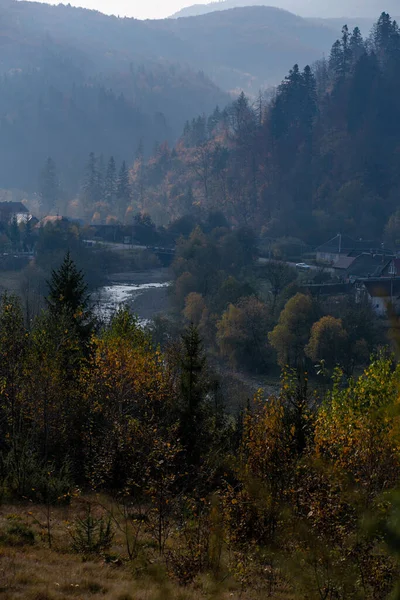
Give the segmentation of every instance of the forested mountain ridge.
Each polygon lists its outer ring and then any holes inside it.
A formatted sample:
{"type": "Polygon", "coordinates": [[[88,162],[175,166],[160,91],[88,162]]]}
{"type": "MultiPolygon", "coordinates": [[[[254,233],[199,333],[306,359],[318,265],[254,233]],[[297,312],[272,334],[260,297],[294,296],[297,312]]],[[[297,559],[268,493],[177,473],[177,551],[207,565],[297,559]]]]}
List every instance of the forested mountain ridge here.
{"type": "Polygon", "coordinates": [[[262,6],[252,6],[207,14],[195,17],[182,19],[169,19],[155,22],[153,26],[158,30],[173,32],[187,47],[189,52],[186,56],[186,60],[204,70],[224,89],[242,91],[255,96],[261,88],[278,84],[284,74],[295,61],[304,66],[317,60],[324,52],[328,52],[330,46],[340,31],[340,27],[333,31],[331,26],[319,23],[313,23],[284,10],[262,6]]]}
{"type": "MultiPolygon", "coordinates": [[[[121,20],[98,13],[65,6],[54,7],[30,2],[11,2],[0,6],[1,49],[0,71],[0,187],[36,190],[39,171],[49,155],[55,159],[63,176],[63,186],[71,193],[76,193],[82,165],[89,152],[113,154],[116,158],[132,160],[141,141],[145,143],[148,153],[156,141],[168,140],[173,143],[187,118],[194,112],[209,112],[217,103],[225,104],[230,98],[203,74],[156,56],[157,48],[150,52],[146,46],[146,27],[136,20],[121,20]]],[[[170,34],[161,32],[156,36],[159,52],[167,39],[172,43],[170,34]]]]}
{"type": "Polygon", "coordinates": [[[240,9],[189,19],[144,22],[107,16],[97,12],[60,5],[52,6],[38,3],[9,1],[0,5],[0,188],[19,188],[32,192],[38,189],[38,173],[49,156],[57,163],[62,186],[70,197],[79,191],[79,183],[83,175],[82,167],[89,154],[113,156],[119,165],[124,160],[131,164],[142,141],[147,155],[151,152],[156,141],[174,143],[179,136],[185,121],[198,114],[208,114],[218,105],[224,107],[232,98],[220,89],[245,91],[256,95],[261,86],[278,82],[295,60],[303,65],[316,60],[334,39],[335,33],[324,25],[309,23],[287,12],[264,7],[240,9]]]}
{"type": "Polygon", "coordinates": [[[97,12],[60,5],[56,7],[32,2],[11,3],[2,19],[3,27],[10,28],[9,45],[4,45],[0,68],[14,68],[31,64],[44,42],[65,46],[65,50],[77,57],[82,68],[91,71],[96,70],[104,73],[123,68],[128,69],[131,62],[166,61],[188,65],[193,68],[203,70],[212,77],[218,86],[228,90],[242,87],[256,93],[261,86],[277,83],[295,60],[302,64],[316,60],[334,42],[334,34],[323,24],[311,23],[280,9],[260,6],[209,14],[193,19],[141,21],[107,16],[97,12]],[[19,47],[15,48],[13,41],[19,39],[19,47]]]}
{"type": "Polygon", "coordinates": [[[355,17],[368,17],[372,18],[384,10],[397,14],[399,11],[398,3],[394,0],[341,0],[334,2],[325,0],[323,3],[321,0],[222,0],[213,2],[195,4],[182,9],[171,16],[171,18],[175,18],[195,16],[217,11],[222,11],[237,7],[254,6],[271,6],[283,9],[294,13],[304,17],[319,17],[332,18],[355,17]]]}
{"type": "Polygon", "coordinates": [[[351,32],[344,26],[341,39],[334,43],[329,58],[303,70],[296,65],[278,88],[276,96],[269,105],[260,100],[252,104],[243,94],[227,111],[217,111],[207,120],[201,117],[187,124],[182,138],[173,152],[166,147],[150,160],[145,169],[136,165],[132,171],[133,189],[142,189],[138,208],[159,217],[161,205],[171,219],[184,214],[196,214],[200,211],[221,210],[232,223],[251,225],[269,239],[296,237],[314,246],[341,231],[356,238],[381,239],[384,235],[394,243],[400,238],[399,194],[400,114],[398,99],[400,92],[400,33],[396,22],[383,12],[367,44],[357,28],[351,32]]]}

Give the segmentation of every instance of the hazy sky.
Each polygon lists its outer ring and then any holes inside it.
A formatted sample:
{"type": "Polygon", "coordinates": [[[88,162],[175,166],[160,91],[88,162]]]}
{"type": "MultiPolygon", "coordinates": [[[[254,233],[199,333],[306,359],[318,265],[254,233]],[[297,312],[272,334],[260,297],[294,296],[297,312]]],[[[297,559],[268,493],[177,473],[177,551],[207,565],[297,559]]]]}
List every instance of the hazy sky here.
{"type": "MultiPolygon", "coordinates": [[[[61,3],[67,4],[69,3],[74,6],[80,6],[86,8],[95,9],[108,14],[133,17],[141,19],[152,18],[164,18],[172,14],[182,8],[197,3],[208,3],[209,0],[65,0],[61,3]]],[[[55,4],[59,4],[61,0],[48,0],[48,3],[55,4]]]]}

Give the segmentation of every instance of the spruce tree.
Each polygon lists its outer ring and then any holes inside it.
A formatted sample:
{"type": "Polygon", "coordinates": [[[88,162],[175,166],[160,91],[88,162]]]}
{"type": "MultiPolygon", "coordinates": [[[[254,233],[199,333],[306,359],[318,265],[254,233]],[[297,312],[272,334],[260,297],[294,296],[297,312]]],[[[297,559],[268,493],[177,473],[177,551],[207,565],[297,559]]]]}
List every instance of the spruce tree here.
{"type": "Polygon", "coordinates": [[[204,438],[206,433],[204,429],[205,417],[205,401],[209,386],[205,374],[206,361],[203,351],[202,342],[197,328],[192,323],[182,336],[182,348],[180,360],[180,394],[181,398],[180,415],[180,438],[186,453],[188,464],[191,468],[198,465],[204,449],[204,438]]]}
{"type": "Polygon", "coordinates": [[[372,33],[372,39],[374,46],[375,51],[380,59],[385,58],[390,48],[393,34],[394,32],[392,19],[388,13],[383,12],[380,17],[378,21],[374,26],[372,33]]]}
{"type": "Polygon", "coordinates": [[[94,153],[90,152],[89,159],[86,168],[85,177],[82,190],[82,198],[85,209],[87,213],[90,213],[93,209],[94,204],[100,200],[99,180],[97,159],[94,153]]]}
{"type": "Polygon", "coordinates": [[[129,173],[125,161],[123,161],[119,173],[117,185],[117,196],[119,217],[121,221],[124,219],[126,211],[131,199],[131,191],[129,179],[129,173]]]}
{"type": "Polygon", "coordinates": [[[344,68],[344,62],[343,49],[340,40],[337,40],[333,45],[331,51],[329,61],[329,69],[332,74],[334,79],[337,79],[343,76],[344,68]]]}
{"type": "Polygon", "coordinates": [[[96,174],[97,178],[96,185],[97,190],[96,191],[98,197],[98,201],[104,201],[105,197],[105,172],[104,157],[101,153],[97,161],[97,167],[96,174]]]}
{"type": "Polygon", "coordinates": [[[48,282],[49,293],[46,301],[51,318],[56,322],[65,322],[66,319],[73,328],[82,342],[88,342],[94,327],[94,323],[93,316],[90,309],[90,297],[84,278],[82,271],[78,270],[68,250],[59,269],[53,270],[51,278],[48,282]]]}
{"type": "Polygon", "coordinates": [[[302,104],[304,113],[302,119],[306,125],[309,129],[312,127],[314,118],[317,112],[317,102],[316,81],[313,73],[310,67],[306,66],[304,70],[302,75],[304,90],[304,96],[302,104]]]}
{"type": "Polygon", "coordinates": [[[348,27],[347,25],[344,25],[342,29],[342,37],[341,41],[343,61],[342,64],[342,73],[345,77],[348,74],[351,61],[351,51],[350,42],[351,40],[348,27]]]}
{"type": "Polygon", "coordinates": [[[106,203],[110,206],[114,204],[116,196],[117,186],[117,179],[116,166],[115,161],[113,156],[111,156],[108,163],[107,168],[104,185],[104,198],[106,203]]]}
{"type": "Polygon", "coordinates": [[[357,27],[355,27],[351,35],[349,44],[351,56],[351,60],[354,65],[365,52],[365,46],[360,29],[357,27]]]}

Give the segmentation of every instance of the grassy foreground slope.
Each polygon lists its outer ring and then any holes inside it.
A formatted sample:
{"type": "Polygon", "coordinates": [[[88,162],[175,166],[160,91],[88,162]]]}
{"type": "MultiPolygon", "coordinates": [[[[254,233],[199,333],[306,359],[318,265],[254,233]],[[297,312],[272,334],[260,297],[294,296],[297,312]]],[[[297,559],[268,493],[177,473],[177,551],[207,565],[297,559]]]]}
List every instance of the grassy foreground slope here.
{"type": "MultiPolygon", "coordinates": [[[[240,600],[261,600],[264,596],[253,592],[243,593],[238,583],[222,574],[216,581],[208,577],[201,577],[192,585],[184,587],[178,585],[160,565],[157,552],[146,537],[139,539],[142,555],[146,554],[150,562],[146,565],[139,560],[131,562],[126,560],[126,540],[123,532],[117,531],[112,547],[108,553],[102,556],[78,554],[72,550],[74,523],[84,513],[86,501],[80,500],[62,508],[52,508],[50,514],[51,548],[49,544],[47,526],[47,507],[38,505],[5,505],[0,507],[0,597],[4,600],[68,600],[72,598],[86,600],[179,600],[240,600]]],[[[282,594],[274,595],[276,600],[291,598],[282,588],[282,594]]],[[[114,507],[103,498],[110,510],[114,507]]],[[[119,525],[123,528],[124,522],[119,518],[119,525]]]]}

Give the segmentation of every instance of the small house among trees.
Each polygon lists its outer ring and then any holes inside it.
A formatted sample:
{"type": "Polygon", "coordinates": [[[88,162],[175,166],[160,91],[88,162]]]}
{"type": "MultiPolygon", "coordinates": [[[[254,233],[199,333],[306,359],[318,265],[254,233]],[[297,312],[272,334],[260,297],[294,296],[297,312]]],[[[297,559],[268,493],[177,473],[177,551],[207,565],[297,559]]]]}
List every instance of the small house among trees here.
{"type": "Polygon", "coordinates": [[[391,258],[393,255],[389,250],[384,248],[383,244],[376,240],[355,240],[346,235],[339,234],[327,242],[316,248],[316,255],[317,261],[324,263],[328,263],[336,268],[348,269],[353,262],[362,254],[391,258]]]}
{"type": "Polygon", "coordinates": [[[317,257],[318,261],[332,264],[336,264],[343,257],[348,257],[355,247],[355,241],[346,235],[339,234],[316,249],[317,257]]]}
{"type": "Polygon", "coordinates": [[[366,290],[373,309],[377,316],[383,317],[387,315],[389,308],[397,312],[400,307],[400,278],[381,278],[377,279],[364,280],[363,284],[366,290]]]}
{"type": "Polygon", "coordinates": [[[19,223],[28,221],[31,216],[26,206],[21,202],[14,202],[10,201],[8,202],[0,202],[0,223],[5,224],[10,224],[14,219],[19,223]]]}
{"type": "Polygon", "coordinates": [[[381,272],[381,276],[384,277],[396,277],[400,276],[400,259],[398,258],[392,258],[391,260],[387,262],[381,272]]]}

